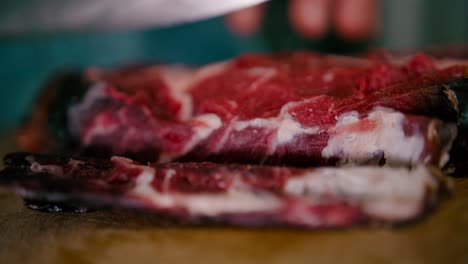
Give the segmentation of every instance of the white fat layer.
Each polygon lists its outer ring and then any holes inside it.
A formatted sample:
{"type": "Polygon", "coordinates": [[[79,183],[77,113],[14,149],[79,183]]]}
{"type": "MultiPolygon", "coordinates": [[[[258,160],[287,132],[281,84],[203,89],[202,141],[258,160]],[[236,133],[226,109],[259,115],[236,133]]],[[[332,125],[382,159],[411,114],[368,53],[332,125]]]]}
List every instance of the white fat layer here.
{"type": "Polygon", "coordinates": [[[320,131],[318,127],[305,128],[298,122],[294,120],[290,117],[283,119],[280,123],[277,132],[277,142],[279,145],[288,143],[290,141],[296,136],[300,134],[316,134],[320,131]]]}
{"type": "Polygon", "coordinates": [[[194,128],[196,135],[197,139],[201,140],[205,139],[215,130],[221,127],[222,125],[222,121],[220,117],[215,114],[205,114],[197,116],[190,121],[194,123],[194,128]]]}
{"type": "Polygon", "coordinates": [[[176,196],[186,207],[191,214],[213,216],[223,214],[236,213],[265,212],[280,209],[283,205],[282,201],[280,200],[272,194],[265,192],[255,192],[243,184],[240,176],[235,176],[233,184],[226,193],[220,194],[203,194],[199,195],[193,194],[176,196]]]}
{"type": "Polygon", "coordinates": [[[340,116],[336,124],[330,131],[330,137],[326,146],[322,151],[322,156],[326,158],[339,158],[341,163],[360,164],[372,159],[376,153],[383,153],[386,159],[386,164],[416,164],[420,161],[424,146],[424,134],[420,133],[416,133],[410,136],[406,136],[403,127],[405,116],[401,113],[387,108],[377,107],[366,117],[360,120],[359,114],[355,111],[345,113],[340,116]],[[346,127],[364,120],[370,121],[376,124],[374,128],[364,131],[348,131],[346,127]]]}
{"type": "Polygon", "coordinates": [[[250,127],[257,128],[268,128],[273,129],[278,127],[278,120],[275,118],[266,119],[264,118],[256,118],[245,121],[236,121],[232,123],[232,126],[235,130],[240,131],[246,129],[250,127]]]}
{"type": "Polygon", "coordinates": [[[180,65],[176,65],[155,67],[151,70],[156,70],[159,74],[161,78],[166,84],[170,90],[173,99],[181,103],[181,109],[178,115],[179,120],[184,121],[192,118],[193,106],[192,98],[189,92],[190,88],[205,79],[223,72],[230,64],[229,62],[219,62],[197,69],[193,69],[180,65]]]}
{"type": "Polygon", "coordinates": [[[80,103],[70,106],[67,113],[68,117],[68,129],[74,137],[79,137],[80,132],[82,128],[81,126],[82,118],[86,113],[92,107],[94,103],[100,99],[107,97],[106,92],[106,83],[98,82],[88,89],[83,99],[80,103]]]}
{"type": "Polygon", "coordinates": [[[375,167],[361,167],[327,168],[318,169],[312,172],[308,172],[302,177],[290,178],[286,183],[284,190],[288,195],[306,197],[314,201],[320,201],[320,199],[330,199],[332,196],[339,200],[343,200],[359,206],[363,212],[372,217],[388,221],[409,219],[416,216],[422,210],[426,200],[434,197],[427,197],[427,195],[435,195],[438,184],[437,180],[426,167],[420,166],[410,170],[403,168],[375,167]]]}
{"type": "Polygon", "coordinates": [[[305,102],[303,100],[298,102],[291,102],[286,104],[282,107],[278,116],[270,118],[257,118],[245,121],[236,121],[232,122],[231,127],[236,130],[239,131],[249,128],[258,128],[272,130],[275,132],[275,136],[272,140],[271,144],[272,148],[271,151],[275,150],[277,146],[287,144],[297,136],[304,134],[316,134],[320,132],[319,126],[313,127],[306,127],[299,123],[288,111],[292,107],[305,102]]]}
{"type": "MultiPolygon", "coordinates": [[[[156,207],[164,209],[170,209],[177,208],[186,209],[190,214],[195,215],[214,216],[223,214],[236,213],[262,212],[275,210],[281,208],[282,202],[272,194],[252,191],[242,183],[240,176],[236,176],[235,181],[226,193],[206,194],[184,194],[175,192],[167,193],[157,191],[152,185],[155,173],[155,169],[150,167],[132,164],[130,160],[118,157],[111,158],[114,162],[121,163],[130,168],[139,168],[142,172],[137,177],[135,186],[131,193],[151,201],[156,207]]],[[[165,175],[163,182],[170,181],[170,177],[174,174],[170,172],[165,175]]]]}

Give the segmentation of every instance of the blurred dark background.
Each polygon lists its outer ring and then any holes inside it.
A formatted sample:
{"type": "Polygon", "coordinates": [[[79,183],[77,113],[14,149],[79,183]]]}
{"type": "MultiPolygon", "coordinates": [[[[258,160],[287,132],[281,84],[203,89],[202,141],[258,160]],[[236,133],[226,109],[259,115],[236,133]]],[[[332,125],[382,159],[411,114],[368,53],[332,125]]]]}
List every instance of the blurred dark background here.
{"type": "Polygon", "coordinates": [[[355,53],[370,47],[382,47],[395,50],[422,49],[438,45],[468,42],[468,1],[460,0],[445,1],[441,0],[382,0],[381,5],[382,18],[380,31],[374,39],[351,43],[340,39],[331,32],[323,39],[311,41],[303,39],[291,31],[285,18],[284,1],[274,0],[274,5],[270,8],[263,30],[252,37],[239,37],[229,31],[220,17],[167,28],[121,32],[38,34],[10,37],[0,36],[0,75],[1,81],[0,112],[0,130],[7,130],[15,127],[29,109],[43,82],[56,71],[65,68],[82,68],[88,66],[108,66],[136,62],[155,61],[169,63],[183,63],[197,65],[225,59],[237,55],[242,52],[261,52],[286,49],[308,49],[325,52],[342,53],[355,53]]]}

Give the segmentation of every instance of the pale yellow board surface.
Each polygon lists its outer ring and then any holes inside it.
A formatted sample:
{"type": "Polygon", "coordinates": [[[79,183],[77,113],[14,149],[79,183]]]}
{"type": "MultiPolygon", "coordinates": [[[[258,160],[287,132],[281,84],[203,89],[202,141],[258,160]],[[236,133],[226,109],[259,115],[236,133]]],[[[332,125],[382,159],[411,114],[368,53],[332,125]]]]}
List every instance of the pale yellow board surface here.
{"type": "MultiPolygon", "coordinates": [[[[455,193],[434,212],[423,220],[416,223],[397,228],[362,228],[350,230],[315,231],[266,229],[260,230],[213,227],[179,227],[165,223],[153,216],[117,211],[101,211],[81,214],[63,213],[50,214],[37,212],[24,208],[21,200],[16,195],[0,189],[0,263],[167,263],[325,263],[468,263],[468,179],[455,179],[455,193]]],[[[12,144],[4,137],[0,154],[12,149],[12,144]]]]}

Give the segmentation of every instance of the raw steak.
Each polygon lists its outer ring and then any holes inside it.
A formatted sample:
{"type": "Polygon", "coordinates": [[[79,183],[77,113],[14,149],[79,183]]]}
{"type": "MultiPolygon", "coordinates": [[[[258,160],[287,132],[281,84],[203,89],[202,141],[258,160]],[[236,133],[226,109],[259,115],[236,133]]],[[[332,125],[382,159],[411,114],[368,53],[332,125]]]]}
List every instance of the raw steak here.
{"type": "Polygon", "coordinates": [[[5,159],[6,168],[0,173],[0,183],[14,190],[24,198],[52,203],[78,204],[82,206],[113,206],[138,209],[148,212],[158,212],[168,214],[192,222],[217,222],[248,226],[294,226],[310,228],[323,228],[342,227],[359,224],[380,223],[398,223],[413,220],[422,214],[425,209],[434,206],[449,185],[438,169],[419,166],[412,169],[383,167],[356,167],[301,169],[282,167],[239,165],[228,165],[209,163],[175,163],[142,165],[126,158],[118,157],[104,160],[90,159],[77,159],[21,153],[9,154],[5,159]]]}
{"type": "Polygon", "coordinates": [[[456,135],[457,109],[456,97],[451,89],[452,84],[467,86],[466,67],[440,63],[420,54],[406,60],[362,59],[320,55],[306,52],[277,55],[244,55],[234,59],[196,69],[172,65],[135,67],[112,71],[89,69],[83,78],[75,78],[78,87],[71,89],[67,85],[59,84],[60,94],[77,93],[72,96],[58,96],[43,113],[19,137],[20,144],[28,150],[44,150],[42,142],[50,142],[53,151],[66,145],[82,154],[96,156],[124,155],[142,161],[204,161],[305,166],[339,164],[431,164],[442,167],[448,161],[448,152],[456,135]],[[38,124],[60,124],[50,129],[37,130],[38,124]],[[44,130],[54,131],[52,139],[44,130]]]}

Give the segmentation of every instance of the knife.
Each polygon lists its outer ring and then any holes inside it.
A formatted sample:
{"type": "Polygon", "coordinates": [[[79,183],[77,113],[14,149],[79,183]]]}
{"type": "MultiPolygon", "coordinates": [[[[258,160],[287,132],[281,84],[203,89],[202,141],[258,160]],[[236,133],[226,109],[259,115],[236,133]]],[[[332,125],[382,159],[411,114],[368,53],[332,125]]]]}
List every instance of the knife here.
{"type": "Polygon", "coordinates": [[[97,31],[121,29],[134,29],[165,26],[194,21],[224,14],[267,1],[268,0],[3,0],[0,4],[0,34],[16,34],[36,32],[71,31],[97,31]]]}

